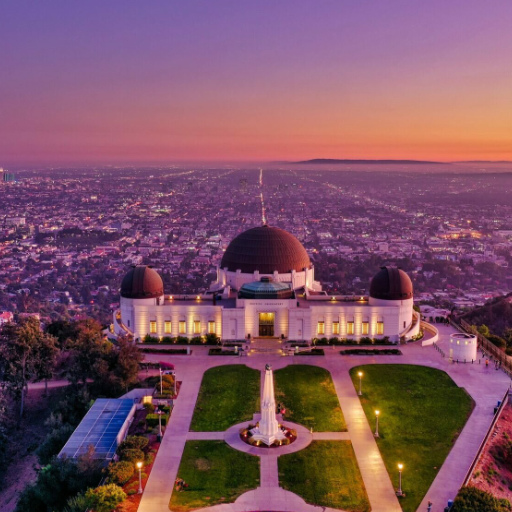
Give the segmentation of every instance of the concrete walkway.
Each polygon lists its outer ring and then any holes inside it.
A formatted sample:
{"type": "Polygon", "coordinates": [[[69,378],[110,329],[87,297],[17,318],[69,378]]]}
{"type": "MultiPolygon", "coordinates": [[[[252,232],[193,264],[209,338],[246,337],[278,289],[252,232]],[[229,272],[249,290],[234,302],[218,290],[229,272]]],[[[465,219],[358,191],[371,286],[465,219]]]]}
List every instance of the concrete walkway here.
{"type": "MultiPolygon", "coordinates": [[[[293,364],[308,364],[323,367],[330,371],[349,432],[337,433],[311,433],[302,425],[304,439],[308,434],[310,440],[351,440],[373,511],[392,512],[401,510],[390,479],[373,436],[374,425],[369,426],[348,372],[351,367],[367,364],[415,364],[433,367],[446,371],[458,385],[465,388],[475,401],[475,409],[418,510],[426,511],[428,499],[435,503],[431,512],[442,512],[448,499],[454,498],[477,451],[491,423],[496,402],[502,398],[511,380],[502,372],[481,364],[450,364],[432,347],[422,347],[419,342],[400,347],[403,356],[357,356],[341,357],[336,350],[326,350],[326,357],[305,356],[297,357],[281,357],[276,355],[264,354],[247,357],[208,357],[206,347],[194,348],[193,356],[146,355],[149,361],[167,360],[176,364],[177,377],[183,384],[139,507],[140,512],[167,512],[185,442],[192,439],[223,439],[230,444],[238,441],[248,448],[266,453],[252,453],[261,457],[261,487],[243,494],[232,504],[224,504],[204,509],[212,512],[271,511],[315,512],[328,509],[308,505],[299,497],[278,487],[277,457],[274,450],[250,447],[240,440],[235,426],[224,432],[188,432],[203,373],[211,367],[229,364],[243,364],[262,371],[266,363],[272,364],[274,370],[293,364]]],[[[447,344],[449,334],[454,331],[450,326],[436,325],[440,331],[440,345],[447,344]]],[[[291,448],[300,440],[296,442],[281,449],[291,448]]]]}

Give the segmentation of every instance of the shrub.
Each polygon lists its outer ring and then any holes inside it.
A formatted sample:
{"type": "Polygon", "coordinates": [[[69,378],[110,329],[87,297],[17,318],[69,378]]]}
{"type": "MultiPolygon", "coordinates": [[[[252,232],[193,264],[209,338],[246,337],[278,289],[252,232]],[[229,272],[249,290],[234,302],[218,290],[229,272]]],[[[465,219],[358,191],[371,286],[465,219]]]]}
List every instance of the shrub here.
{"type": "Polygon", "coordinates": [[[129,448],[118,452],[121,461],[127,461],[125,462],[135,463],[139,461],[144,461],[144,453],[142,450],[135,448],[129,448]]]}
{"type": "Polygon", "coordinates": [[[155,409],[155,406],[153,404],[149,403],[145,403],[144,405],[144,408],[148,414],[153,413],[155,409]]]}
{"type": "Polygon", "coordinates": [[[115,484],[119,485],[123,485],[133,476],[134,472],[134,466],[132,462],[122,461],[110,464],[107,471],[108,475],[108,481],[115,484]]]}
{"type": "Polygon", "coordinates": [[[505,499],[497,499],[491,494],[473,487],[463,487],[459,492],[455,500],[450,512],[507,512],[512,510],[512,507],[509,501],[505,499]]]}
{"type": "Polygon", "coordinates": [[[161,341],[162,344],[172,344],[176,342],[176,338],[168,336],[164,336],[161,341]]]}
{"type": "Polygon", "coordinates": [[[149,335],[151,334],[146,334],[143,339],[143,343],[155,344],[160,343],[160,342],[159,338],[149,335]]]}
{"type": "MultiPolygon", "coordinates": [[[[159,415],[157,414],[148,414],[146,417],[146,421],[148,428],[158,426],[159,422],[159,415]]],[[[164,426],[168,423],[167,422],[168,417],[166,414],[162,414],[161,417],[161,425],[164,426]]]]}
{"type": "Polygon", "coordinates": [[[144,451],[147,449],[149,442],[148,438],[141,436],[133,435],[128,437],[118,446],[118,452],[121,452],[127,449],[138,449],[144,451]]]}
{"type": "Polygon", "coordinates": [[[114,484],[106,484],[93,489],[88,489],[85,495],[87,504],[87,506],[97,512],[110,512],[125,500],[127,496],[121,488],[114,484]]]}
{"type": "Polygon", "coordinates": [[[337,337],[331,337],[329,340],[329,344],[330,344],[334,345],[339,343],[339,341],[337,337]]]}
{"type": "Polygon", "coordinates": [[[189,339],[187,337],[183,336],[178,336],[176,339],[177,344],[187,344],[189,343],[189,339]]]}
{"type": "Polygon", "coordinates": [[[84,512],[88,507],[87,500],[84,494],[80,493],[75,496],[68,499],[64,512],[84,512]]]}
{"type": "Polygon", "coordinates": [[[369,337],[362,337],[359,343],[363,345],[369,345],[373,343],[371,338],[369,337]]]}
{"type": "Polygon", "coordinates": [[[201,336],[195,336],[191,338],[190,343],[193,344],[203,344],[203,340],[201,336]]]}
{"type": "Polygon", "coordinates": [[[220,342],[220,338],[218,338],[216,334],[212,333],[205,335],[205,340],[206,344],[214,345],[219,343],[220,342]]]}
{"type": "Polygon", "coordinates": [[[52,457],[60,452],[74,430],[73,426],[66,424],[59,428],[55,428],[48,434],[43,442],[36,451],[40,465],[45,465],[49,463],[52,457]]]}

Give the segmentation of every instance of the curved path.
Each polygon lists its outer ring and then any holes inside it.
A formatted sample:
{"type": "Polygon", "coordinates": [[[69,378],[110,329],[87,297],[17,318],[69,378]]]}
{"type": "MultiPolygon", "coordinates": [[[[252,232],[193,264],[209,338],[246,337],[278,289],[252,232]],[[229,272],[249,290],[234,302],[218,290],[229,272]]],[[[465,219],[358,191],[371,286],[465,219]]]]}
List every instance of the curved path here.
{"type": "MultiPolygon", "coordinates": [[[[450,364],[432,346],[423,348],[419,342],[401,347],[403,356],[340,356],[337,350],[326,350],[326,356],[285,357],[274,355],[260,355],[245,357],[208,357],[206,347],[195,348],[191,356],[177,356],[147,355],[149,361],[169,360],[176,364],[177,376],[183,383],[166,432],[145,489],[138,512],[167,512],[185,443],[188,439],[225,439],[236,426],[225,432],[192,433],[189,429],[203,374],[209,368],[229,364],[243,364],[262,371],[266,363],[270,363],[274,370],[293,364],[309,364],[322,367],[330,371],[349,432],[339,433],[306,433],[313,439],[351,439],[373,512],[397,512],[401,510],[388,474],[348,372],[351,367],[367,364],[414,364],[428,366],[446,371],[458,386],[465,388],[475,401],[475,408],[418,510],[426,510],[428,499],[434,503],[432,512],[443,512],[447,501],[455,496],[492,420],[494,407],[510,385],[510,379],[502,372],[476,364],[450,364]]],[[[259,488],[241,495],[235,502],[202,509],[213,512],[270,511],[310,512],[330,509],[308,505],[299,497],[278,487],[277,463],[278,453],[267,449],[261,459],[261,479],[259,488]]],[[[437,325],[440,331],[440,344],[446,341],[453,328],[437,325]]]]}

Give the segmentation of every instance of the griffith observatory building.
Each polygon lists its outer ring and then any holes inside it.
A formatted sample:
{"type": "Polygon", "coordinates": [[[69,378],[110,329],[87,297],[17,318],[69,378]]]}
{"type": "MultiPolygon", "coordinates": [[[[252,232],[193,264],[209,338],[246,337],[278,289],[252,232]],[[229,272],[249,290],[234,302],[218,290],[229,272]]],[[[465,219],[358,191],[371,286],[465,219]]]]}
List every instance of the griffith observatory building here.
{"type": "Polygon", "coordinates": [[[258,337],[309,341],[315,338],[334,337],[358,340],[364,337],[380,339],[388,336],[390,341],[408,340],[419,333],[420,317],[413,309],[413,287],[410,278],[403,270],[393,267],[382,267],[371,281],[369,296],[332,296],[323,291],[321,283],[315,281],[314,267],[305,249],[296,237],[284,230],[265,225],[247,230],[234,238],[228,246],[217,269],[217,277],[209,291],[201,295],[170,295],[165,293],[160,275],[149,266],[140,265],[131,269],[122,280],[119,309],[114,312],[114,331],[116,335],[129,334],[136,341],[142,341],[146,335],[159,338],[180,336],[190,338],[213,333],[223,340],[239,340],[258,337]]]}

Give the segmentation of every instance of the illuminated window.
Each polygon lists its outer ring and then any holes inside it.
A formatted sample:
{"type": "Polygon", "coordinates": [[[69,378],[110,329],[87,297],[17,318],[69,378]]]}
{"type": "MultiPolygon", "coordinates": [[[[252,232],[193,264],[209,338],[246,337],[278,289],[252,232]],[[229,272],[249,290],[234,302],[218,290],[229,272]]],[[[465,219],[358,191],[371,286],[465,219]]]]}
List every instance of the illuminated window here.
{"type": "Polygon", "coordinates": [[[151,334],[155,334],[157,331],[157,322],[155,321],[150,321],[150,332],[151,334]]]}
{"type": "Polygon", "coordinates": [[[317,325],[317,334],[321,335],[325,334],[325,322],[323,321],[319,321],[317,325]]]}
{"type": "Polygon", "coordinates": [[[378,321],[377,324],[377,334],[379,335],[383,335],[384,333],[384,322],[382,321],[378,321]]]}
{"type": "Polygon", "coordinates": [[[201,330],[201,322],[197,320],[194,320],[193,325],[193,333],[196,334],[200,334],[201,330]]]}
{"type": "Polygon", "coordinates": [[[348,323],[347,321],[347,335],[353,335],[354,333],[354,323],[353,321],[349,321],[348,323]]]}
{"type": "Polygon", "coordinates": [[[179,321],[179,334],[186,334],[186,321],[179,321]]]}
{"type": "Polygon", "coordinates": [[[164,324],[164,330],[165,334],[171,334],[172,326],[172,325],[171,321],[165,321],[164,324]]]}
{"type": "Polygon", "coordinates": [[[368,321],[364,321],[363,323],[362,321],[362,335],[368,335],[369,333],[369,323],[368,321]]]}
{"type": "Polygon", "coordinates": [[[340,334],[340,324],[338,321],[334,321],[332,325],[332,333],[336,335],[340,334]]]}
{"type": "Polygon", "coordinates": [[[209,321],[208,324],[208,333],[211,334],[215,334],[216,332],[216,330],[215,321],[209,321]]]}

